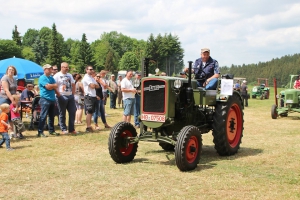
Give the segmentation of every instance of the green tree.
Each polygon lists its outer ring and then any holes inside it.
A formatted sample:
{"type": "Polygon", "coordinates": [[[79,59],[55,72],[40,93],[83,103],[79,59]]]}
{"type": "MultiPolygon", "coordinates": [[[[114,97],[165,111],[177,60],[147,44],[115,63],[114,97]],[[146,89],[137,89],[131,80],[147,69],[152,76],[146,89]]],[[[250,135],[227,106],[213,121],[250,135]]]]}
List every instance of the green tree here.
{"type": "Polygon", "coordinates": [[[133,52],[126,52],[121,59],[119,65],[119,69],[122,70],[128,70],[130,69],[135,71],[139,70],[139,66],[140,62],[137,57],[135,53],[133,52]]]}
{"type": "Polygon", "coordinates": [[[13,41],[15,41],[18,46],[22,46],[22,39],[19,32],[18,32],[16,24],[15,27],[13,31],[12,32],[12,37],[13,41]]]}
{"type": "Polygon", "coordinates": [[[51,65],[57,65],[60,70],[60,65],[62,61],[62,46],[60,42],[59,41],[58,34],[57,32],[55,22],[52,27],[52,31],[50,43],[49,51],[48,55],[49,61],[51,65]]]}
{"type": "Polygon", "coordinates": [[[46,27],[42,27],[40,31],[39,32],[39,39],[41,40],[41,44],[43,49],[43,57],[44,55],[43,60],[47,61],[46,60],[48,56],[49,46],[51,41],[51,37],[52,31],[50,28],[46,27]]]}
{"type": "Polygon", "coordinates": [[[85,71],[85,66],[93,64],[92,63],[92,57],[90,45],[87,41],[87,40],[85,32],[82,36],[82,39],[80,43],[79,52],[79,70],[80,73],[84,73],[85,71]]]}
{"type": "Polygon", "coordinates": [[[22,39],[22,42],[23,46],[32,47],[32,46],[34,43],[36,39],[39,35],[39,31],[34,29],[28,29],[24,35],[22,39]]]}
{"type": "Polygon", "coordinates": [[[32,46],[32,50],[34,54],[34,62],[35,62],[40,65],[42,65],[45,60],[46,56],[45,54],[45,50],[44,46],[45,46],[42,40],[41,41],[39,36],[38,35],[33,45],[32,46]]]}
{"type": "Polygon", "coordinates": [[[35,59],[35,55],[31,47],[23,47],[22,52],[22,57],[28,60],[34,61],[35,59]]]}
{"type": "Polygon", "coordinates": [[[17,57],[22,58],[22,52],[21,47],[17,45],[15,41],[11,40],[1,40],[0,38],[0,60],[8,58],[17,57]]]}
{"type": "Polygon", "coordinates": [[[147,40],[146,51],[146,56],[149,58],[156,60],[156,63],[150,63],[150,67],[149,71],[153,73],[156,67],[160,68],[161,71],[165,70],[168,75],[174,74],[177,72],[181,71],[181,70],[183,66],[183,61],[184,51],[179,40],[178,36],[173,36],[170,34],[162,36],[160,34],[155,38],[152,33],[147,40]]]}

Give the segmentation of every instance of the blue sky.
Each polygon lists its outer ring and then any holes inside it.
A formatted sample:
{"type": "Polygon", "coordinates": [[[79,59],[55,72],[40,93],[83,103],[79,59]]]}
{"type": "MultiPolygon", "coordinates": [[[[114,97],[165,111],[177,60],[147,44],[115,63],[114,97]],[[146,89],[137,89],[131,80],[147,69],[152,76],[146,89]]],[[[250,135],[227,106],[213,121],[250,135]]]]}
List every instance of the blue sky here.
{"type": "Polygon", "coordinates": [[[219,62],[220,66],[225,66],[248,64],[268,61],[274,58],[279,58],[285,55],[292,55],[300,52],[300,0],[245,0],[241,1],[231,0],[213,0],[209,1],[197,0],[119,0],[88,0],[84,1],[74,0],[53,0],[49,1],[31,0],[0,0],[1,7],[0,12],[0,39],[11,39],[13,29],[16,24],[22,36],[29,28],[40,29],[45,26],[51,28],[54,22],[58,30],[65,38],[80,39],[85,32],[90,43],[98,39],[103,32],[117,31],[133,38],[146,40],[152,32],[155,35],[169,33],[176,34],[179,38],[185,51],[184,62],[193,61],[200,56],[200,49],[208,46],[211,50],[211,56],[219,62]]]}

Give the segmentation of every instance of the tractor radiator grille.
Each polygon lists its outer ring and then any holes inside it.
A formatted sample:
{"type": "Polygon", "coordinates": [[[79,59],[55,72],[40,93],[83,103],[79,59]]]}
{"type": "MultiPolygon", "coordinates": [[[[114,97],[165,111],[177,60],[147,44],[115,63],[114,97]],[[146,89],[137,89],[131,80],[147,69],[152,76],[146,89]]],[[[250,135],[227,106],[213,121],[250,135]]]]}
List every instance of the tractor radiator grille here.
{"type": "Polygon", "coordinates": [[[286,99],[288,100],[292,100],[294,97],[294,95],[292,94],[287,94],[286,99]]]}
{"type": "Polygon", "coordinates": [[[166,90],[164,81],[156,80],[146,80],[145,82],[144,80],[143,95],[143,107],[142,107],[144,112],[151,112],[151,113],[155,112],[160,113],[164,113],[165,101],[165,90],[166,90]]]}

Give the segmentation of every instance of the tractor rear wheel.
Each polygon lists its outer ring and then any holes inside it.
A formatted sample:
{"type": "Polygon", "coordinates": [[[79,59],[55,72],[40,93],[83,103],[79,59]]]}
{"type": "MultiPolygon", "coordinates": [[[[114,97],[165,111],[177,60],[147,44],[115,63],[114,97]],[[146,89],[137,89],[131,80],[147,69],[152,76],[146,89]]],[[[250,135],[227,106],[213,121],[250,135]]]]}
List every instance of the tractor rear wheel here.
{"type": "Polygon", "coordinates": [[[186,127],[182,128],[177,138],[177,142],[175,146],[175,158],[177,167],[182,171],[189,171],[195,169],[200,159],[200,154],[202,150],[202,137],[201,133],[197,127],[193,126],[184,126],[186,127]]]}
{"type": "Polygon", "coordinates": [[[278,115],[277,109],[277,105],[273,104],[275,105],[272,105],[271,111],[271,115],[272,119],[277,119],[278,115]]]}
{"type": "Polygon", "coordinates": [[[175,146],[171,144],[163,142],[159,142],[159,144],[162,148],[163,149],[166,151],[174,151],[175,146]]]}
{"type": "Polygon", "coordinates": [[[215,113],[213,117],[213,137],[214,137],[213,141],[215,145],[215,149],[216,149],[219,155],[223,156],[234,155],[238,150],[240,146],[241,140],[243,136],[243,125],[244,123],[242,107],[242,102],[238,95],[234,94],[225,102],[217,102],[215,110],[215,113]]]}
{"type": "Polygon", "coordinates": [[[117,163],[124,163],[129,162],[133,160],[136,154],[138,146],[138,144],[136,143],[130,144],[129,141],[128,137],[136,137],[137,135],[136,129],[133,126],[133,125],[127,122],[120,122],[115,125],[111,131],[109,138],[108,144],[109,148],[109,152],[111,156],[112,159],[117,163]]]}
{"type": "Polygon", "coordinates": [[[264,98],[264,93],[262,93],[260,97],[260,100],[263,100],[264,98]]]}

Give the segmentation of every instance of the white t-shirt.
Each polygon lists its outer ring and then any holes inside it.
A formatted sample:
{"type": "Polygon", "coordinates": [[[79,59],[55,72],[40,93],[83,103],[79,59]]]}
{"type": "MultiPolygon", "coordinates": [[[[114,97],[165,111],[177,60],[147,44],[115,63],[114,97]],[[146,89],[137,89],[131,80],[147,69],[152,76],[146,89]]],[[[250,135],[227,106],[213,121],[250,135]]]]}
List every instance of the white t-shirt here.
{"type": "MultiPolygon", "coordinates": [[[[134,88],[131,81],[129,80],[125,77],[121,82],[121,89],[134,89],[134,88]]],[[[123,100],[127,99],[128,98],[135,98],[135,94],[132,92],[122,92],[123,100]]]]}
{"type": "Polygon", "coordinates": [[[75,82],[72,75],[69,73],[64,74],[61,72],[57,72],[53,77],[55,80],[58,86],[58,91],[59,91],[61,95],[72,95],[72,84],[76,83],[75,82]]]}
{"type": "MultiPolygon", "coordinates": [[[[109,81],[104,78],[101,78],[102,81],[108,86],[109,85],[109,81]]],[[[108,89],[106,88],[104,88],[103,84],[102,86],[101,84],[102,90],[103,93],[107,92],[108,89]]]]}
{"type": "Polygon", "coordinates": [[[85,96],[86,95],[93,97],[96,97],[96,90],[89,87],[89,84],[93,83],[94,84],[98,84],[95,79],[91,76],[87,74],[86,73],[82,80],[81,82],[82,82],[84,89],[85,96]]]}

